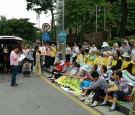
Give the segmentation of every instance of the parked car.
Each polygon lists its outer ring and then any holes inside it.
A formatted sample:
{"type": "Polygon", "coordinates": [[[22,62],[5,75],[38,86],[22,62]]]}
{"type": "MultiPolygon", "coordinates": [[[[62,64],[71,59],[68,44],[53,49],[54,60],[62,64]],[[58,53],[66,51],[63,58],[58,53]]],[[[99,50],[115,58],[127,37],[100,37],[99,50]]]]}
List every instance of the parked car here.
{"type": "MultiPolygon", "coordinates": [[[[0,36],[0,74],[3,73],[5,66],[5,55],[4,57],[5,52],[5,48],[9,49],[8,50],[8,55],[7,53],[9,59],[9,56],[12,50],[14,45],[18,45],[20,50],[21,50],[21,42],[24,40],[22,38],[14,36],[0,36]]],[[[8,66],[10,66],[9,64],[8,66]]]]}

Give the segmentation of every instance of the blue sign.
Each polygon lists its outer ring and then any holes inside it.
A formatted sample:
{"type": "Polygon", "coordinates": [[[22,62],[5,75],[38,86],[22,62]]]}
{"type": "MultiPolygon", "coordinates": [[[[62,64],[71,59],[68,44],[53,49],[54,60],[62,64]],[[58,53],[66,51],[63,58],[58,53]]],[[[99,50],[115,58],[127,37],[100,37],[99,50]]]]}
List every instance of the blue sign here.
{"type": "Polygon", "coordinates": [[[64,43],[66,39],[67,34],[66,33],[64,30],[61,30],[58,34],[60,41],[64,43]]]}
{"type": "Polygon", "coordinates": [[[46,32],[45,31],[42,35],[42,40],[49,41],[50,41],[50,37],[48,33],[46,32]]]}

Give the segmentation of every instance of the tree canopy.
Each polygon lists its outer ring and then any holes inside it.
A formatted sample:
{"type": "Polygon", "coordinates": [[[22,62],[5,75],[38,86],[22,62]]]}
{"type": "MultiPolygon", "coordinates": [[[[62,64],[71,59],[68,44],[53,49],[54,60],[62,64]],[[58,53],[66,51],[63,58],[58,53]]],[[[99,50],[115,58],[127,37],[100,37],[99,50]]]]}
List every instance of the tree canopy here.
{"type": "Polygon", "coordinates": [[[98,31],[103,31],[104,29],[104,24],[106,25],[105,30],[111,33],[115,36],[119,36],[124,37],[124,36],[129,34],[129,33],[133,34],[132,33],[135,29],[133,26],[135,24],[135,20],[133,20],[135,17],[135,8],[134,10],[135,5],[135,1],[133,0],[92,0],[65,0],[65,23],[67,28],[72,28],[74,31],[76,28],[80,31],[84,33],[89,33],[95,32],[96,28],[96,6],[98,7],[97,12],[97,25],[98,31]]]}
{"type": "Polygon", "coordinates": [[[0,35],[9,35],[13,36],[11,35],[22,37],[22,38],[27,40],[31,40],[35,39],[36,35],[37,28],[34,27],[34,23],[29,22],[29,19],[25,18],[27,19],[15,19],[15,18],[7,20],[6,17],[1,16],[0,23],[0,35]]]}

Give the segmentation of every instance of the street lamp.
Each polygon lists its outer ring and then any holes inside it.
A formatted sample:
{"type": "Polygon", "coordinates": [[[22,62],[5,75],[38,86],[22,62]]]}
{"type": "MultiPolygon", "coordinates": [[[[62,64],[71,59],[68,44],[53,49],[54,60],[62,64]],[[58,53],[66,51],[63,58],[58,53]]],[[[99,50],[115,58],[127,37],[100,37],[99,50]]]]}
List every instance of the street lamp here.
{"type": "Polygon", "coordinates": [[[64,21],[65,17],[64,19],[65,12],[64,14],[65,10],[64,12],[65,5],[65,1],[63,0],[63,20],[62,18],[63,22],[62,28],[64,31],[64,21]]]}
{"type": "MultiPolygon", "coordinates": [[[[98,22],[97,18],[98,12],[98,6],[96,4],[96,33],[98,30],[98,22]]],[[[106,11],[104,6],[104,32],[106,29],[106,11]]]]}

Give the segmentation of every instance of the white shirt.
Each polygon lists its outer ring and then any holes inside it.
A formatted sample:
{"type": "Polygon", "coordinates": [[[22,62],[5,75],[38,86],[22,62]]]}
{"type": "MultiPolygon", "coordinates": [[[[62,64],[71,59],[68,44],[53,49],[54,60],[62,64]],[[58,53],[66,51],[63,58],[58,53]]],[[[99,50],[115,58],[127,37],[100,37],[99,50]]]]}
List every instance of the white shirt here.
{"type": "Polygon", "coordinates": [[[72,56],[73,54],[72,58],[73,57],[77,56],[77,54],[79,51],[79,47],[78,46],[74,46],[73,49],[72,56]]]}
{"type": "Polygon", "coordinates": [[[131,54],[132,57],[135,56],[135,48],[133,48],[131,54]]]}
{"type": "Polygon", "coordinates": [[[30,49],[23,49],[22,51],[25,56],[26,57],[27,57],[29,50],[30,49]]]}
{"type": "Polygon", "coordinates": [[[66,47],[66,54],[70,54],[71,52],[71,48],[70,47],[66,47]]]}

